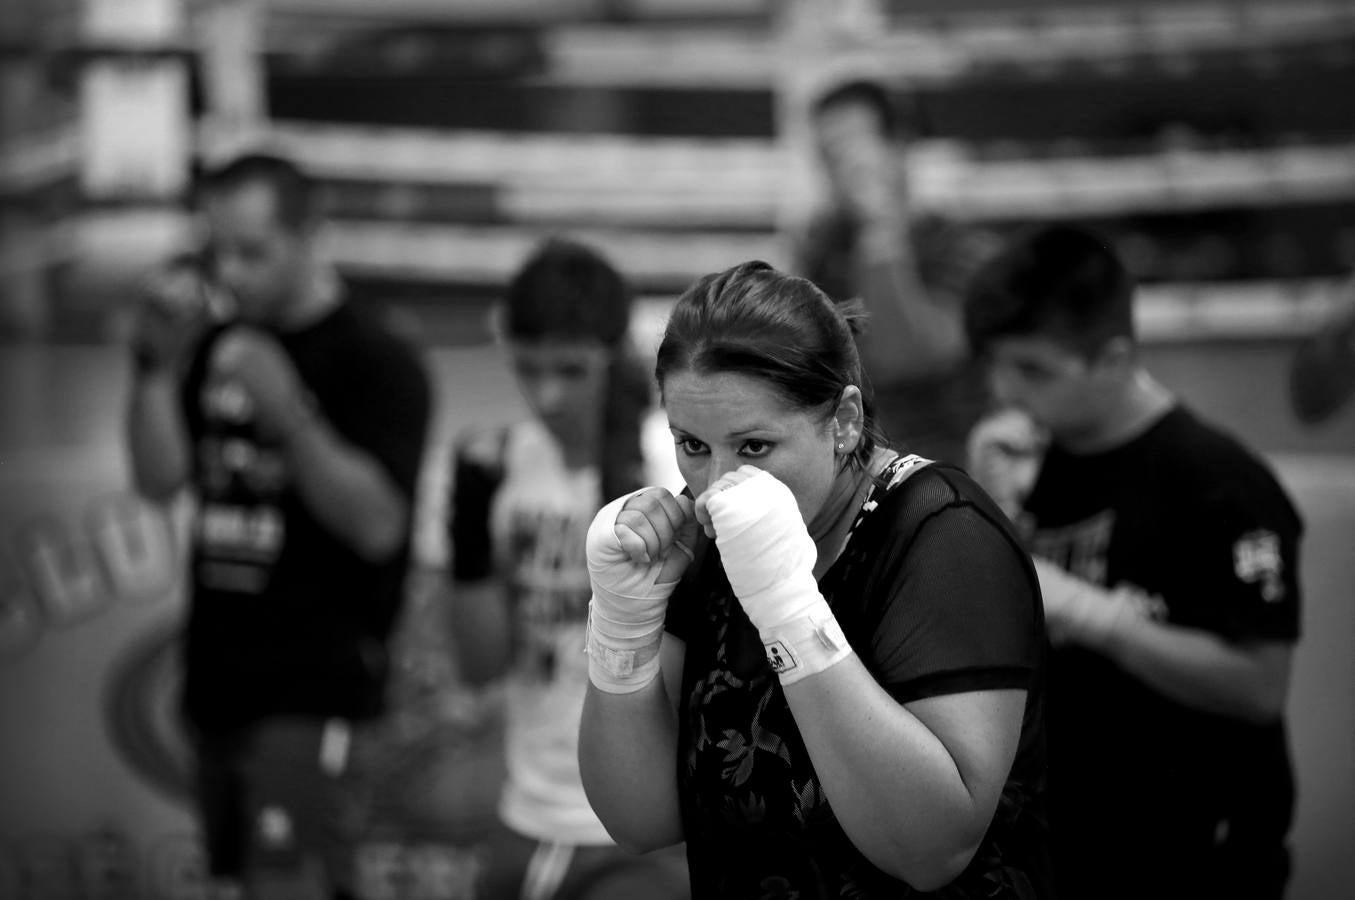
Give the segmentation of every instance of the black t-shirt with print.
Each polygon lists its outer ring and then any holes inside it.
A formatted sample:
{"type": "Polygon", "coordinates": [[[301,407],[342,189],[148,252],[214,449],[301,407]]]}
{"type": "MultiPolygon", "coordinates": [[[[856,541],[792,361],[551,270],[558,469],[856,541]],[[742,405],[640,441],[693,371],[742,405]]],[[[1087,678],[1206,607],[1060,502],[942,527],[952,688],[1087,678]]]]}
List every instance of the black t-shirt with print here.
{"type": "MultiPolygon", "coordinates": [[[[410,545],[379,565],[363,560],[307,511],[281,448],[257,431],[242,389],[209,376],[209,361],[221,329],[202,342],[185,382],[182,397],[194,453],[192,477],[197,496],[190,566],[192,597],[186,632],[184,708],[190,721],[204,731],[224,731],[279,714],[363,718],[380,712],[387,670],[386,642],[398,611],[410,545]]],[[[347,441],[375,457],[412,507],[424,446],[431,398],[426,373],[413,350],[349,301],[306,329],[276,336],[328,426],[347,441]]]]}
{"type": "MultiPolygon", "coordinates": [[[[1223,876],[1255,885],[1284,866],[1282,843],[1292,815],[1293,783],[1283,723],[1256,725],[1196,710],[1171,700],[1101,656],[1081,648],[1060,647],[1051,656],[1049,724],[1051,825],[1062,894],[1069,896],[1214,896],[1223,876]]],[[[1298,545],[1302,528],[1298,513],[1268,467],[1237,442],[1178,406],[1132,441],[1105,453],[1079,456],[1051,448],[1020,520],[1034,552],[1101,586],[1130,583],[1161,599],[1154,614],[1173,624],[1212,632],[1228,640],[1295,641],[1299,630],[1298,545]]]]}
{"type": "MultiPolygon", "coordinates": [[[[1029,691],[1019,748],[991,827],[968,869],[937,896],[1027,898],[1049,896],[1042,798],[1044,773],[1043,718],[1045,645],[1042,609],[1032,567],[1003,516],[961,471],[935,463],[875,494],[863,509],[846,548],[819,584],[856,653],[876,680],[899,702],[967,691],[1018,688],[1029,691]]],[[[897,897],[914,895],[910,887],[873,866],[847,837],[824,793],[779,681],[770,668],[757,633],[730,590],[714,544],[702,538],[696,561],[669,604],[668,631],[686,642],[680,719],[678,779],[694,896],[706,898],[791,897],[897,897]]],[[[908,797],[884,797],[881,804],[907,804],[908,797]]],[[[882,477],[891,480],[899,467],[896,463],[882,477]]]]}

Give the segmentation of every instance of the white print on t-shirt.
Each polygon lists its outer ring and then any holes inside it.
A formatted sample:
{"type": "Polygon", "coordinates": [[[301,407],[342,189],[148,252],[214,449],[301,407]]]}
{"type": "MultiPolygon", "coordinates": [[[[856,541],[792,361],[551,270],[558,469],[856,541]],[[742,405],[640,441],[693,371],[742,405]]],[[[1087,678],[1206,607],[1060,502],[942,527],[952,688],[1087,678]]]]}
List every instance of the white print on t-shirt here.
{"type": "Polygon", "coordinates": [[[198,461],[200,488],[208,496],[220,496],[239,491],[258,497],[272,497],[281,493],[289,478],[285,460],[277,448],[260,445],[254,441],[243,437],[217,436],[206,436],[199,442],[198,461]]]}
{"type": "Polygon", "coordinates": [[[247,559],[272,559],[280,548],[284,531],[282,518],[279,511],[271,507],[246,507],[221,504],[205,506],[199,518],[199,536],[202,546],[213,555],[247,559]]]}
{"type": "Polygon", "coordinates": [[[511,583],[516,604],[515,619],[518,638],[518,671],[534,680],[549,681],[553,679],[562,654],[561,630],[573,632],[585,621],[590,594],[587,571],[583,563],[582,549],[591,518],[547,509],[518,508],[511,512],[508,539],[512,552],[511,583]]]}
{"type": "Polygon", "coordinates": [[[285,536],[285,525],[280,510],[268,505],[250,506],[207,502],[197,518],[197,541],[200,555],[197,578],[198,582],[208,589],[247,594],[260,593],[266,588],[271,567],[280,553],[285,536]]]}
{"type": "Polygon", "coordinates": [[[565,466],[559,446],[539,422],[531,421],[514,426],[504,448],[504,476],[491,507],[490,524],[496,569],[506,580],[514,646],[511,671],[506,684],[505,752],[507,773],[499,814],[511,829],[541,840],[590,844],[607,843],[607,833],[588,803],[578,771],[578,723],[587,687],[586,622],[590,591],[584,545],[587,529],[601,503],[600,475],[594,467],[572,470],[565,466]]]}
{"type": "Polygon", "coordinates": [[[204,415],[210,420],[233,424],[243,423],[253,418],[253,400],[238,381],[214,375],[205,380],[201,396],[201,405],[204,415]]]}
{"type": "Polygon", "coordinates": [[[258,594],[266,589],[286,538],[286,521],[277,501],[290,477],[280,448],[258,441],[247,428],[254,415],[253,401],[238,382],[212,375],[205,382],[198,398],[208,431],[197,443],[197,480],[203,503],[197,517],[198,583],[207,589],[244,594],[258,594]]]}
{"type": "Polygon", "coordinates": [[[1114,510],[1105,510],[1079,522],[1057,528],[1037,530],[1032,540],[1032,554],[1056,563],[1071,574],[1097,585],[1105,585],[1108,574],[1108,552],[1115,523],[1114,510]]]}
{"type": "Polygon", "coordinates": [[[1278,535],[1271,531],[1263,529],[1246,533],[1233,545],[1234,573],[1244,583],[1260,585],[1262,599],[1268,602],[1278,602],[1285,598],[1286,590],[1282,579],[1283,563],[1278,535]]]}
{"type": "Polygon", "coordinates": [[[536,421],[515,426],[505,447],[504,478],[493,500],[490,524],[497,569],[506,576],[514,641],[514,674],[519,681],[532,686],[533,691],[569,685],[577,686],[580,700],[587,678],[583,647],[588,603],[591,593],[584,548],[587,530],[600,503],[600,477],[595,468],[568,469],[552,436],[536,421]]]}

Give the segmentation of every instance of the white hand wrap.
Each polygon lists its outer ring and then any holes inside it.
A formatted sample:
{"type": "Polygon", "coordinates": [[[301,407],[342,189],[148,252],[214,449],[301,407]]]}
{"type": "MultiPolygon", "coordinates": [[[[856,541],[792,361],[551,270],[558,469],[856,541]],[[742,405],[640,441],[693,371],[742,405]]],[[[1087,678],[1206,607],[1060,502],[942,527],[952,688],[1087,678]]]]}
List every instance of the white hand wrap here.
{"type": "Polygon", "coordinates": [[[590,605],[587,645],[590,681],[604,692],[621,694],[638,691],[654,679],[660,669],[660,647],[668,599],[678,583],[656,584],[663,562],[661,557],[646,565],[631,562],[616,535],[616,519],[624,504],[638,491],[619,498],[604,506],[594,518],[586,537],[586,554],[592,592],[590,605]]]}
{"type": "Polygon", "coordinates": [[[1108,590],[1071,574],[1050,561],[1035,556],[1034,561],[1045,609],[1046,627],[1054,644],[1074,643],[1093,648],[1105,648],[1126,619],[1142,616],[1131,596],[1131,592],[1122,589],[1108,590]]]}
{"type": "Polygon", "coordinates": [[[1017,519],[1036,481],[1043,459],[1047,440],[1042,431],[1027,415],[1013,408],[1007,408],[986,416],[971,429],[966,444],[966,469],[1011,519],[1017,519]]]}
{"type": "Polygon", "coordinates": [[[746,614],[760,634],[769,663],[785,685],[827,669],[852,652],[828,604],[819,591],[812,571],[818,552],[806,528],[791,490],[771,475],[761,471],[749,479],[712,495],[707,502],[725,572],[746,614]]]}

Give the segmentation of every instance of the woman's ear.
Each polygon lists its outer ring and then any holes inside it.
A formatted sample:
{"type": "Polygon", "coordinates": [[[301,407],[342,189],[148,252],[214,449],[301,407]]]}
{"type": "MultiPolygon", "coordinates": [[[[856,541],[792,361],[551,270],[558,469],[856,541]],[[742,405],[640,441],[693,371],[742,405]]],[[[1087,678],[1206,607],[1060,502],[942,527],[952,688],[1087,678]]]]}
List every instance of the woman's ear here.
{"type": "Polygon", "coordinates": [[[854,385],[848,385],[841,393],[834,415],[834,450],[840,454],[849,454],[854,452],[860,441],[864,428],[864,404],[860,389],[854,385]]]}

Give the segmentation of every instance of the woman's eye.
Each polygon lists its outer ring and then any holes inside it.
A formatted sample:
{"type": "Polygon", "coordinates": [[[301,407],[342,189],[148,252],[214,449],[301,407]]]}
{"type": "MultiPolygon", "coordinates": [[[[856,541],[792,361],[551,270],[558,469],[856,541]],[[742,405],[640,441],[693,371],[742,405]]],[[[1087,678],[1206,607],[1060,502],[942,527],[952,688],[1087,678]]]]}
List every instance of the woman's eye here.
{"type": "Polygon", "coordinates": [[[676,441],[677,445],[683,453],[689,456],[694,456],[703,453],[705,449],[704,444],[699,440],[692,438],[681,438],[676,441]]]}
{"type": "Polygon", "coordinates": [[[771,450],[771,444],[765,441],[757,440],[747,440],[740,449],[741,456],[749,457],[760,457],[765,455],[771,450]]]}

